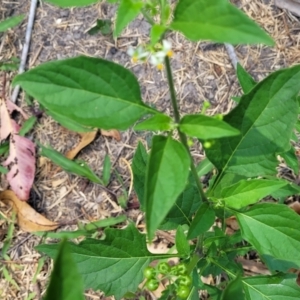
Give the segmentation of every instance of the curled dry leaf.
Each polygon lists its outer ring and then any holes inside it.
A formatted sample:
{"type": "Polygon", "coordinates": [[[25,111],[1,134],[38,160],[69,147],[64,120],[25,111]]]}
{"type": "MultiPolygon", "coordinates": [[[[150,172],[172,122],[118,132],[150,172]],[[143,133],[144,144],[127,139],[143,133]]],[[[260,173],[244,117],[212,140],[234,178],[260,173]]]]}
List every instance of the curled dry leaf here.
{"type": "Polygon", "coordinates": [[[115,129],[107,130],[105,130],[101,129],[101,135],[108,137],[111,137],[115,139],[115,140],[119,142],[120,140],[121,142],[121,135],[119,131],[115,129]]]}
{"type": "Polygon", "coordinates": [[[15,194],[13,191],[7,190],[0,193],[0,201],[6,203],[11,204],[16,212],[18,220],[18,224],[21,229],[27,232],[48,231],[54,230],[58,228],[59,224],[51,221],[35,211],[32,207],[25,202],[21,201],[15,194]]]}
{"type": "Polygon", "coordinates": [[[288,206],[296,212],[296,213],[300,215],[300,203],[298,202],[294,202],[288,206]]]}
{"type": "Polygon", "coordinates": [[[80,132],[81,139],[79,143],[72,149],[67,152],[65,156],[69,159],[74,159],[79,152],[81,150],[88,145],[95,139],[97,132],[97,130],[94,131],[81,133],[80,132]]]}
{"type": "Polygon", "coordinates": [[[226,225],[230,227],[231,229],[235,231],[239,230],[239,225],[237,221],[235,216],[234,216],[227,218],[225,221],[226,225]]]}

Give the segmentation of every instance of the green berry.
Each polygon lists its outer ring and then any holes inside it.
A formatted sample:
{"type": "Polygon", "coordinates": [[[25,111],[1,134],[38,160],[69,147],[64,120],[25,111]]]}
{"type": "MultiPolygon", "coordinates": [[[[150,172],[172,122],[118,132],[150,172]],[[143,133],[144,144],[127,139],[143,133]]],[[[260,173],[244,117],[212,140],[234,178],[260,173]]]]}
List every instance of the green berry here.
{"type": "Polygon", "coordinates": [[[177,273],[178,275],[182,275],[186,274],[187,270],[187,266],[183,263],[181,263],[176,266],[177,268],[177,273]]]}
{"type": "Polygon", "coordinates": [[[145,285],[146,287],[149,291],[153,291],[157,289],[159,285],[159,284],[158,280],[151,278],[153,279],[148,279],[145,285]]]}
{"type": "Polygon", "coordinates": [[[143,274],[146,279],[150,279],[154,278],[156,274],[154,273],[156,273],[154,268],[149,266],[144,269],[143,274]]]}
{"type": "Polygon", "coordinates": [[[165,275],[169,273],[170,273],[171,268],[170,267],[168,263],[166,262],[162,262],[158,264],[157,268],[159,273],[163,275],[165,275]]]}
{"type": "Polygon", "coordinates": [[[192,283],[192,280],[190,276],[188,275],[180,275],[178,278],[179,285],[185,286],[189,287],[192,283]]]}
{"type": "Polygon", "coordinates": [[[187,286],[181,285],[179,285],[176,291],[176,295],[180,298],[185,299],[189,296],[190,290],[187,286]]]}

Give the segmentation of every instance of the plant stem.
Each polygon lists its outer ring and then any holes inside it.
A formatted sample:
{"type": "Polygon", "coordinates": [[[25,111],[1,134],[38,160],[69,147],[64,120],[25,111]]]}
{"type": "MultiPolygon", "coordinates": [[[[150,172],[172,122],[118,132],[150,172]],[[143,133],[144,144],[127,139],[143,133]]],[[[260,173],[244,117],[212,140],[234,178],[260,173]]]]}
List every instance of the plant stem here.
{"type": "MultiPolygon", "coordinates": [[[[165,58],[166,71],[170,92],[172,105],[174,113],[175,122],[178,124],[180,123],[180,117],[179,108],[176,96],[172,74],[169,57],[167,55],[165,58]]],[[[177,128],[179,135],[181,141],[184,146],[189,154],[191,162],[191,165],[190,165],[192,173],[196,183],[199,193],[203,202],[207,202],[207,199],[204,193],[203,188],[201,183],[195,166],[193,162],[193,159],[188,146],[187,139],[186,135],[180,131],[179,127],[177,127],[177,128]]]]}

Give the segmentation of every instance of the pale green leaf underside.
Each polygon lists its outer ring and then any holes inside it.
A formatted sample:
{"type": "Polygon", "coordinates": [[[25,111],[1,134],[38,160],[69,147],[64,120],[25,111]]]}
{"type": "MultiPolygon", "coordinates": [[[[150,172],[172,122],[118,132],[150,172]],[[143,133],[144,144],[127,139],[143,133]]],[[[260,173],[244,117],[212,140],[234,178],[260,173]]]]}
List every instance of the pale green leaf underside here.
{"type": "Polygon", "coordinates": [[[59,247],[59,252],[55,260],[54,269],[51,275],[49,286],[48,286],[44,300],[84,300],[84,288],[83,284],[82,279],[79,273],[76,265],[71,254],[69,246],[65,240],[59,247]]]}
{"type": "Polygon", "coordinates": [[[188,38],[193,41],[204,40],[212,40],[218,42],[234,44],[249,44],[262,43],[268,45],[274,45],[273,40],[257,25],[244,14],[226,0],[181,0],[178,3],[174,13],[174,19],[170,26],[173,30],[177,30],[183,33],[188,38]]]}
{"type": "Polygon", "coordinates": [[[220,138],[227,136],[235,136],[240,134],[239,130],[222,121],[215,118],[202,115],[186,115],[181,119],[179,127],[180,127],[181,131],[192,137],[196,137],[203,140],[220,138]]]}
{"type": "Polygon", "coordinates": [[[226,206],[237,209],[239,209],[255,203],[268,195],[272,194],[274,192],[287,184],[287,182],[283,181],[275,180],[253,179],[255,180],[242,180],[235,184],[230,186],[223,189],[221,193],[221,197],[224,202],[226,206]]]}
{"type": "Polygon", "coordinates": [[[20,84],[22,88],[42,104],[45,108],[53,113],[53,118],[57,114],[61,117],[65,117],[83,126],[88,126],[106,129],[116,128],[117,129],[126,129],[132,125],[142,116],[148,113],[155,113],[155,110],[148,107],[142,102],[140,88],[136,78],[131,72],[121,66],[114,63],[97,58],[81,57],[46,63],[16,77],[13,84],[20,84]]]}
{"type": "Polygon", "coordinates": [[[273,256],[274,258],[293,263],[299,267],[300,267],[300,226],[300,216],[295,213],[294,211],[285,205],[265,203],[263,204],[257,204],[245,212],[235,212],[238,221],[241,229],[243,238],[253,245],[256,250],[261,254],[273,256]]]}
{"type": "Polygon", "coordinates": [[[244,278],[242,280],[246,297],[247,300],[298,300],[300,297],[300,287],[296,283],[296,274],[279,274],[272,276],[256,276],[244,278]]]}
{"type": "Polygon", "coordinates": [[[100,0],[45,0],[47,1],[58,6],[63,7],[81,6],[86,6],[97,2],[100,0]]]}
{"type": "Polygon", "coordinates": [[[149,240],[153,237],[155,231],[162,222],[172,207],[176,203],[177,198],[184,189],[186,185],[189,173],[190,158],[186,150],[183,145],[170,137],[156,136],[153,139],[152,147],[148,161],[146,177],[145,190],[146,218],[146,223],[149,240]]]}
{"type": "Polygon", "coordinates": [[[173,126],[173,121],[169,116],[162,114],[156,114],[150,118],[141,122],[134,127],[134,130],[143,130],[162,131],[167,131],[171,129],[174,125],[173,126]]]}
{"type": "MultiPolygon", "coordinates": [[[[102,290],[106,296],[114,295],[119,300],[127,291],[135,292],[143,279],[143,270],[152,260],[160,258],[169,257],[168,255],[162,255],[156,256],[150,253],[147,249],[145,235],[139,233],[132,223],[125,230],[109,229],[105,229],[106,240],[87,239],[78,245],[73,243],[69,244],[74,261],[77,263],[78,269],[83,278],[86,289],[91,288],[95,290],[102,290]]],[[[36,250],[43,252],[52,257],[54,257],[57,251],[57,245],[39,245],[36,250]]]]}
{"type": "Polygon", "coordinates": [[[298,104],[296,100],[296,96],[300,89],[300,66],[296,66],[289,69],[277,71],[258,84],[247,94],[242,96],[241,100],[237,106],[223,119],[232,126],[240,130],[241,135],[234,137],[228,137],[215,140],[214,144],[206,150],[207,157],[216,166],[219,171],[219,179],[226,173],[233,173],[248,177],[255,177],[263,175],[271,175],[276,174],[276,167],[278,163],[275,153],[286,152],[290,147],[290,140],[294,126],[297,120],[298,104]]]}

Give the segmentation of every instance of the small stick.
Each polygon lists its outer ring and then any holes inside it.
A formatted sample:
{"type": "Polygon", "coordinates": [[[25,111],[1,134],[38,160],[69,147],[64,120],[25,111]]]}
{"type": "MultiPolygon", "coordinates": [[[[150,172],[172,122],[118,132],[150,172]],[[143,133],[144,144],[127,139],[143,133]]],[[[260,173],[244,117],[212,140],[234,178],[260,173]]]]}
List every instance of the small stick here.
{"type": "MultiPolygon", "coordinates": [[[[21,60],[18,73],[20,74],[24,72],[28,54],[30,43],[33,25],[37,4],[37,0],[32,0],[31,3],[30,11],[28,21],[25,38],[25,41],[22,53],[21,60]]],[[[11,98],[11,100],[14,104],[16,101],[20,90],[20,86],[19,85],[14,88],[11,98]]]]}
{"type": "Polygon", "coordinates": [[[230,44],[225,43],[225,46],[228,54],[230,58],[232,64],[235,70],[237,67],[238,59],[236,54],[235,51],[234,47],[230,44]]]}

